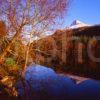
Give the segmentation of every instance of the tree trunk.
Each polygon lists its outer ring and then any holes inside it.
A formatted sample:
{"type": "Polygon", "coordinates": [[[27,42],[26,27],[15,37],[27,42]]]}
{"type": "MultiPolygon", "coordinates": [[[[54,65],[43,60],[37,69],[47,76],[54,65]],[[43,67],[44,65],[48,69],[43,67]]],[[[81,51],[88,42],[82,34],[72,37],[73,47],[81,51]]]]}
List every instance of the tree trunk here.
{"type": "Polygon", "coordinates": [[[22,29],[22,27],[20,27],[19,30],[17,30],[15,35],[14,36],[11,41],[4,50],[0,56],[0,64],[2,64],[4,59],[4,58],[9,50],[11,48],[12,44],[21,33],[22,29]]]}

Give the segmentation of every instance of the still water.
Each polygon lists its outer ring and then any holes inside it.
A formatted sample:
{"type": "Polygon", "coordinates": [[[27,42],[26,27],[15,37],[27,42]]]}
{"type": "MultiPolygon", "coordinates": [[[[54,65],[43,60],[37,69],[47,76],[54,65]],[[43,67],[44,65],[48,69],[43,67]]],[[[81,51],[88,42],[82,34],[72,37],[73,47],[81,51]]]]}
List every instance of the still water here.
{"type": "MultiPolygon", "coordinates": [[[[74,80],[69,77],[62,75],[56,74],[51,68],[43,67],[45,66],[36,65],[32,65],[27,68],[25,76],[26,82],[27,96],[28,100],[100,100],[100,81],[92,80],[87,80],[83,81],[78,84],[76,84],[75,80],[74,80]]],[[[20,98],[23,97],[21,98],[25,97],[23,86],[22,87],[21,82],[18,82],[17,86],[17,90],[18,88],[20,98]]]]}

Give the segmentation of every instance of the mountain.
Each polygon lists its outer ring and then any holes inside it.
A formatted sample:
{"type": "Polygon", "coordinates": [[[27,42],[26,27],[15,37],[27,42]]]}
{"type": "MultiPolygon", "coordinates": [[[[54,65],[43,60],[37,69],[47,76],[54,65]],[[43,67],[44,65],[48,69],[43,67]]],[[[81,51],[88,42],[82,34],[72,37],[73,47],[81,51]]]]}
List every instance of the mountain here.
{"type": "Polygon", "coordinates": [[[96,62],[92,60],[91,59],[87,49],[88,49],[89,43],[91,43],[93,55],[97,58],[100,58],[100,41],[98,41],[97,42],[96,37],[100,37],[100,25],[88,26],[81,24],[83,23],[79,21],[75,21],[70,25],[73,26],[75,25],[80,26],[78,25],[82,26],[83,25],[85,27],[71,28],[67,28],[63,30],[58,29],[60,30],[55,31],[55,33],[51,35],[41,39],[32,43],[31,42],[30,50],[33,52],[30,52],[31,57],[32,57],[34,62],[38,64],[50,67],[57,71],[61,71],[67,73],[71,73],[84,76],[86,77],[90,77],[96,79],[100,79],[100,62],[96,62]],[[78,57],[82,57],[82,59],[78,59],[78,57]],[[81,53],[83,55],[78,55],[81,53]],[[78,37],[78,42],[77,40],[78,37]],[[38,58],[38,63],[37,61],[38,58]],[[70,38],[70,42],[69,40],[70,38]],[[38,46],[38,50],[37,48],[38,46]],[[63,59],[64,57],[64,61],[63,59]]]}
{"type": "Polygon", "coordinates": [[[83,27],[90,26],[90,25],[84,23],[78,20],[74,20],[70,26],[68,28],[72,29],[77,28],[83,27]]]}

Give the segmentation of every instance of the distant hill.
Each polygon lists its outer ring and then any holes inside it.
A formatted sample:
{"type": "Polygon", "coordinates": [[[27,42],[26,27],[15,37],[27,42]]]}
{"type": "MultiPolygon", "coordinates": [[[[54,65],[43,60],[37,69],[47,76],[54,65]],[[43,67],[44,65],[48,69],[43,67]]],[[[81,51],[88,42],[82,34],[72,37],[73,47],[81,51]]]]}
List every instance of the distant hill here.
{"type": "Polygon", "coordinates": [[[74,34],[75,36],[79,36],[83,35],[90,36],[100,36],[100,25],[95,25],[97,26],[91,26],[85,27],[74,29],[73,28],[74,34]]]}
{"type": "Polygon", "coordinates": [[[57,34],[63,34],[61,33],[66,32],[66,34],[70,34],[69,33],[72,35],[77,36],[82,36],[80,35],[85,36],[100,36],[100,25],[96,25],[94,26],[87,26],[74,28],[72,29],[73,28],[68,28],[64,30],[58,30],[52,35],[57,34]],[[58,31],[59,31],[59,32],[58,33],[58,31]]]}
{"type": "Polygon", "coordinates": [[[87,49],[88,43],[91,43],[92,46],[91,51],[93,55],[94,56],[100,58],[100,42],[96,40],[96,36],[100,36],[100,25],[96,25],[98,26],[88,26],[80,27],[72,29],[73,28],[69,28],[62,30],[57,30],[53,35],[49,36],[46,37],[37,41],[35,41],[31,44],[30,53],[33,59],[36,63],[50,67],[54,66],[52,68],[59,72],[60,71],[62,71],[68,73],[72,73],[84,76],[88,76],[96,79],[100,79],[100,62],[96,62],[91,59],[90,58],[88,54],[87,49]],[[76,40],[72,38],[74,37],[77,38],[78,36],[79,40],[76,40]],[[77,59],[79,58],[77,57],[81,58],[82,55],[82,59],[77,59]],[[80,51],[81,53],[83,54],[79,55],[80,51]],[[69,40],[70,38],[70,42],[69,40]],[[82,48],[82,52],[81,51],[82,48]]]}

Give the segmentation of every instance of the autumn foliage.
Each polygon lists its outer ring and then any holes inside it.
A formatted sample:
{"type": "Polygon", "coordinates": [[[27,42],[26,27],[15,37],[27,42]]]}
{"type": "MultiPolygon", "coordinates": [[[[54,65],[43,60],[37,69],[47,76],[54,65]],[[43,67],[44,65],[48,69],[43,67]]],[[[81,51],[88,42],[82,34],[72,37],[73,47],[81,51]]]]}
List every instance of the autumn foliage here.
{"type": "MultiPolygon", "coordinates": [[[[37,58],[40,58],[37,63],[47,66],[51,67],[57,71],[59,72],[72,73],[77,75],[81,75],[87,77],[91,77],[96,79],[100,79],[99,71],[100,73],[100,67],[99,66],[100,62],[93,61],[89,56],[88,53],[88,45],[90,44],[92,45],[91,49],[92,55],[99,59],[100,55],[100,48],[99,41],[96,40],[96,37],[99,36],[100,28],[100,26],[93,26],[89,27],[85,27],[76,29],[58,30],[52,35],[45,38],[41,39],[35,43],[34,41],[31,45],[32,49],[30,49],[34,51],[35,58],[36,56],[40,56],[37,58]],[[43,52],[38,52],[41,51],[43,52]]],[[[29,53],[32,55],[33,53],[34,52],[29,53]]],[[[32,58],[34,59],[33,56],[32,58]]]]}
{"type": "MultiPolygon", "coordinates": [[[[16,82],[20,79],[24,85],[24,80],[25,71],[28,65],[34,62],[35,61],[33,58],[37,59],[37,61],[39,61],[36,56],[33,56],[34,54],[32,50],[31,52],[31,42],[34,37],[36,37],[40,38],[45,35],[46,32],[51,31],[57,28],[57,23],[62,21],[61,20],[65,17],[63,16],[67,13],[69,4],[69,0],[0,0],[0,84],[4,93],[7,93],[12,96],[18,96],[18,93],[15,87],[16,82]]],[[[47,50],[46,48],[42,47],[43,49],[47,50]]],[[[25,88],[23,84],[23,88],[25,89],[25,88]]],[[[38,58],[40,58],[39,55],[38,58]]]]}

